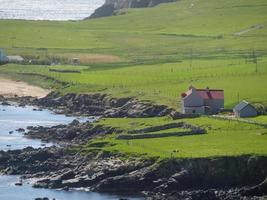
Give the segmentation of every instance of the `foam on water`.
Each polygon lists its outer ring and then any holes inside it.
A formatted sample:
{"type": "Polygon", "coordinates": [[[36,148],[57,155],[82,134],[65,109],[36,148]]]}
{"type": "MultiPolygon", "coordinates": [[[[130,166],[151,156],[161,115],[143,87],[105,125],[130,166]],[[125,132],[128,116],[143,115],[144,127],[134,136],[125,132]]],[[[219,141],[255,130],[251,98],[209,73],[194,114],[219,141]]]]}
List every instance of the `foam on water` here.
{"type": "Polygon", "coordinates": [[[88,17],[99,7],[103,4],[105,0],[47,0],[0,0],[0,19],[15,19],[38,20],[80,20],[84,18],[88,17]]]}

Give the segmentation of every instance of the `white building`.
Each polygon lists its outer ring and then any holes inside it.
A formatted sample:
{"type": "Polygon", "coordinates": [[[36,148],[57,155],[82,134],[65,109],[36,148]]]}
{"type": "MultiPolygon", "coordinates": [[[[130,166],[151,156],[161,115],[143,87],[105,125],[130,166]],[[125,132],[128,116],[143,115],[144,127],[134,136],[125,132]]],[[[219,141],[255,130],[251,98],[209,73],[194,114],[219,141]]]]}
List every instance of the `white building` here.
{"type": "Polygon", "coordinates": [[[181,94],[181,109],[182,113],[187,114],[214,114],[220,112],[220,110],[224,108],[224,92],[223,90],[215,89],[209,89],[208,87],[205,89],[197,89],[192,86],[190,86],[188,91],[184,93],[181,94]]]}

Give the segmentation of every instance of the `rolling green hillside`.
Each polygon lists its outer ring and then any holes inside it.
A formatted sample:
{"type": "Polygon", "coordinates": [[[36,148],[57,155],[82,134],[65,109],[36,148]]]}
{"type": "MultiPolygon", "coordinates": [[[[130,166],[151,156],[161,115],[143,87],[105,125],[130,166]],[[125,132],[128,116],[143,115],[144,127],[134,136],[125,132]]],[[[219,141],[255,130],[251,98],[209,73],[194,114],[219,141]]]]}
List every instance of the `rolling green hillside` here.
{"type": "MultiPolygon", "coordinates": [[[[165,117],[163,118],[129,119],[105,119],[98,123],[108,126],[119,128],[125,132],[128,130],[134,130],[146,127],[165,124],[172,122],[185,122],[199,126],[207,130],[207,134],[187,136],[183,136],[142,139],[122,140],[117,139],[115,134],[102,138],[97,139],[80,148],[86,153],[93,150],[116,152],[122,152],[126,154],[142,154],[149,157],[162,157],[160,158],[177,157],[195,158],[204,157],[233,156],[246,155],[252,154],[257,155],[266,155],[266,138],[267,140],[266,128],[255,125],[233,121],[214,119],[206,117],[203,117],[195,119],[183,119],[174,121],[165,117]]],[[[165,133],[164,129],[161,133],[165,133]]]]}
{"type": "MultiPolygon", "coordinates": [[[[56,87],[61,92],[66,93],[70,92],[85,93],[91,92],[106,93],[118,97],[133,96],[143,100],[151,100],[158,104],[164,104],[176,109],[180,109],[180,94],[188,89],[190,84],[200,87],[221,88],[225,90],[225,107],[230,108],[236,104],[240,99],[245,99],[254,103],[259,103],[267,105],[267,91],[265,85],[267,85],[267,59],[264,58],[258,65],[256,73],[255,70],[255,64],[251,63],[246,63],[246,59],[224,59],[222,60],[216,59],[203,60],[185,61],[178,63],[171,63],[151,65],[138,65],[119,68],[111,68],[105,69],[96,67],[60,66],[54,66],[46,67],[42,66],[20,65],[6,65],[0,68],[0,73],[14,74],[21,74],[15,78],[22,78],[29,82],[33,78],[32,73],[46,76],[64,83],[68,83],[68,87],[56,87]],[[56,69],[79,70],[80,73],[69,73],[53,72],[49,69],[56,69]],[[30,72],[31,76],[24,76],[30,72]]],[[[40,84],[45,87],[47,80],[42,81],[37,78],[38,82],[33,84],[40,84]]]]}
{"type": "MultiPolygon", "coordinates": [[[[264,0],[222,0],[210,1],[206,0],[196,1],[181,0],[175,3],[163,4],[154,8],[138,9],[130,9],[123,15],[86,21],[68,22],[33,21],[11,20],[0,20],[0,44],[9,54],[19,54],[34,59],[42,59],[47,60],[60,57],[66,59],[79,57],[82,63],[88,66],[81,70],[81,74],[50,72],[47,67],[37,66],[29,66],[9,65],[1,67],[0,71],[9,75],[31,73],[41,74],[63,82],[69,83],[68,87],[56,88],[64,93],[69,92],[101,92],[110,94],[114,96],[134,96],[140,99],[151,100],[157,103],[168,105],[179,110],[179,96],[190,84],[201,87],[221,88],[225,90],[226,98],[226,107],[230,108],[241,99],[246,99],[255,103],[267,104],[267,91],[263,85],[267,85],[266,57],[267,49],[267,5],[264,0]]],[[[39,84],[48,86],[40,81],[39,84]]],[[[57,66],[61,69],[66,66],[57,66]]],[[[24,74],[22,78],[27,79],[24,74]]]]}
{"type": "Polygon", "coordinates": [[[263,0],[219,0],[211,1],[207,0],[195,1],[181,0],[175,3],[163,4],[155,8],[137,9],[132,9],[128,11],[124,15],[92,20],[76,22],[49,22],[13,20],[0,20],[0,41],[1,47],[5,48],[9,53],[16,53],[24,55],[37,55],[46,56],[50,54],[69,57],[74,56],[73,53],[79,56],[90,53],[95,54],[114,55],[120,57],[122,62],[132,62],[136,63],[145,62],[153,63],[162,62],[171,62],[188,58],[192,51],[196,57],[208,57],[215,56],[225,57],[232,56],[236,57],[247,55],[253,48],[262,55],[266,54],[267,3],[263,0]]]}
{"type": "MultiPolygon", "coordinates": [[[[225,89],[225,106],[230,109],[241,99],[267,106],[267,0],[180,0],[175,3],[163,4],[154,8],[136,9],[127,10],[122,15],[85,21],[56,22],[42,21],[0,20],[0,46],[10,54],[18,54],[27,58],[25,65],[11,64],[0,66],[0,76],[23,80],[33,84],[51,88],[64,94],[69,92],[82,93],[104,93],[114,97],[131,96],[139,99],[152,101],[158,104],[165,104],[177,110],[180,110],[180,93],[186,90],[191,83],[198,88],[205,87],[225,89]],[[32,65],[29,60],[41,62],[62,62],[57,65],[32,65]],[[69,65],[70,60],[75,57],[81,58],[81,66],[69,65]],[[76,70],[75,74],[69,70],[76,70]]],[[[115,134],[102,138],[97,139],[81,148],[85,152],[93,150],[99,144],[108,144],[97,150],[116,152],[145,154],[150,156],[171,157],[202,157],[213,156],[255,154],[266,155],[266,128],[241,122],[223,121],[206,117],[194,119],[183,119],[184,121],[207,129],[207,134],[179,137],[169,137],[123,141],[117,139],[115,134]]],[[[97,123],[103,125],[112,126],[126,131],[145,126],[150,126],[171,122],[170,118],[153,118],[154,119],[104,119],[97,123]]],[[[266,115],[254,119],[262,123],[266,123],[266,115]]]]}

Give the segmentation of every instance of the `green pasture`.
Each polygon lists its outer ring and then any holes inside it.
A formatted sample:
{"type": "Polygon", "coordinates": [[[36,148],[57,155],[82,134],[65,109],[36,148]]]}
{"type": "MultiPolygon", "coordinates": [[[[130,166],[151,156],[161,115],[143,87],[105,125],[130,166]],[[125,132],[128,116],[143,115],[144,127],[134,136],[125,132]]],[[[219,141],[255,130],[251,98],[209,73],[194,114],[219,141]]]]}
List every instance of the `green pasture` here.
{"type": "MultiPolygon", "coordinates": [[[[233,107],[239,101],[244,99],[253,103],[259,103],[267,106],[267,90],[265,86],[267,83],[267,69],[266,67],[267,61],[266,57],[262,57],[257,66],[257,72],[255,63],[249,62],[245,59],[219,59],[213,60],[199,59],[191,62],[186,60],[182,62],[148,65],[139,65],[135,66],[106,68],[79,66],[44,66],[22,65],[13,65],[15,64],[5,65],[0,67],[0,73],[7,74],[11,76],[16,75],[16,77],[29,82],[33,74],[42,75],[49,77],[53,80],[61,81],[69,84],[62,87],[54,88],[63,93],[75,92],[76,93],[105,93],[115,97],[120,97],[131,96],[143,100],[149,100],[159,104],[164,104],[179,110],[180,104],[180,94],[188,89],[191,84],[198,88],[205,88],[205,87],[225,89],[225,106],[229,108],[233,107]],[[81,73],[64,73],[48,71],[52,69],[68,70],[72,69],[79,70],[81,73]],[[31,76],[24,76],[30,73],[31,76]]],[[[43,87],[43,81],[40,80],[39,84],[43,87]]]]}
{"type": "MultiPolygon", "coordinates": [[[[70,21],[66,22],[44,21],[4,20],[0,20],[0,47],[5,49],[10,54],[19,54],[30,58],[49,59],[49,57],[73,57],[78,56],[82,57],[90,54],[113,55],[119,57],[113,62],[134,63],[138,64],[145,63],[154,63],[175,62],[193,57],[222,57],[226,58],[233,57],[244,57],[253,50],[262,55],[266,55],[266,47],[267,5],[265,0],[210,0],[194,1],[180,0],[174,3],[163,4],[153,8],[125,10],[125,14],[112,17],[81,21],[70,21]]],[[[102,63],[107,62],[104,58],[102,63]]],[[[90,59],[85,62],[90,63],[90,59]]]]}
{"type": "Polygon", "coordinates": [[[125,11],[123,15],[91,20],[62,22],[55,21],[0,20],[0,46],[6,50],[8,54],[17,54],[25,56],[29,60],[35,59],[45,61],[50,60],[64,63],[68,59],[75,57],[81,58],[83,66],[45,66],[27,65],[8,65],[0,67],[0,73],[46,87],[51,87],[63,93],[73,92],[82,93],[102,92],[116,97],[130,96],[163,104],[179,109],[180,93],[186,90],[191,83],[196,87],[220,88],[225,90],[225,107],[230,108],[240,100],[245,99],[251,102],[267,105],[267,91],[265,87],[267,79],[266,63],[267,45],[267,5],[264,0],[210,0],[194,1],[181,0],[174,3],[162,4],[156,7],[143,9],[130,9],[125,11]],[[50,68],[80,70],[81,73],[69,73],[49,72],[50,68]],[[32,81],[33,74],[45,76],[40,78],[40,81],[32,81]],[[62,87],[58,85],[58,81],[68,83],[62,87]]]}
{"type": "MultiPolygon", "coordinates": [[[[141,100],[148,100],[158,104],[163,104],[179,110],[180,106],[180,94],[188,89],[189,84],[199,88],[208,88],[225,89],[225,108],[231,108],[240,101],[244,99],[252,103],[267,107],[267,5],[266,0],[180,0],[174,3],[163,4],[153,8],[125,10],[118,16],[90,20],[65,22],[50,21],[0,20],[0,46],[10,55],[23,55],[26,59],[24,65],[10,64],[0,66],[0,75],[58,91],[63,94],[72,92],[77,93],[104,93],[114,97],[134,97],[141,100]],[[81,66],[69,65],[71,58],[80,58],[81,66]],[[40,63],[57,63],[57,65],[32,65],[36,59],[40,63]],[[67,73],[63,70],[76,70],[80,73],[67,73]],[[49,69],[58,69],[57,73],[49,69]]],[[[207,129],[207,134],[189,136],[126,140],[118,140],[116,133],[95,140],[80,148],[86,153],[95,149],[100,151],[119,152],[126,154],[142,154],[149,157],[197,157],[232,156],[248,154],[266,155],[267,133],[263,127],[242,122],[222,120],[205,117],[181,120],[207,129]]],[[[166,117],[161,118],[113,119],[102,119],[97,123],[122,129],[124,133],[130,130],[176,122],[166,117]]],[[[266,116],[261,116],[253,119],[266,123],[266,116]]]]}
{"type": "Polygon", "coordinates": [[[209,117],[200,117],[202,118],[177,120],[173,121],[167,118],[126,119],[104,119],[97,123],[109,126],[113,126],[124,130],[129,128],[130,130],[142,128],[148,126],[161,124],[178,121],[184,121],[201,127],[207,129],[207,134],[200,135],[169,137],[145,139],[122,140],[116,139],[116,134],[99,138],[83,146],[81,150],[86,153],[98,146],[98,150],[112,152],[114,153],[119,152],[125,154],[137,154],[149,157],[159,157],[163,158],[170,157],[191,157],[195,158],[204,157],[231,156],[246,155],[250,154],[257,155],[266,155],[267,135],[266,129],[259,126],[244,123],[240,122],[208,118],[209,117]]]}
{"type": "Polygon", "coordinates": [[[267,125],[267,115],[261,115],[256,117],[250,118],[248,119],[251,120],[262,123],[267,125]]]}

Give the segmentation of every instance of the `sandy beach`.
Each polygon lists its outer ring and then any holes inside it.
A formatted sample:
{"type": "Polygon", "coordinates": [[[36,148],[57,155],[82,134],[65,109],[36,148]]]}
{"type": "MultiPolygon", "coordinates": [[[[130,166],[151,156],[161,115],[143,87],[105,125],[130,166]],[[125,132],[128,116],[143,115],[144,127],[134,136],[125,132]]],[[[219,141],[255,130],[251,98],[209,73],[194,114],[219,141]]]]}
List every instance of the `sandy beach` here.
{"type": "Polygon", "coordinates": [[[0,77],[0,95],[2,95],[6,97],[12,97],[16,95],[19,96],[31,96],[41,98],[47,95],[50,91],[42,88],[30,85],[24,82],[19,81],[15,81],[0,77]]]}

